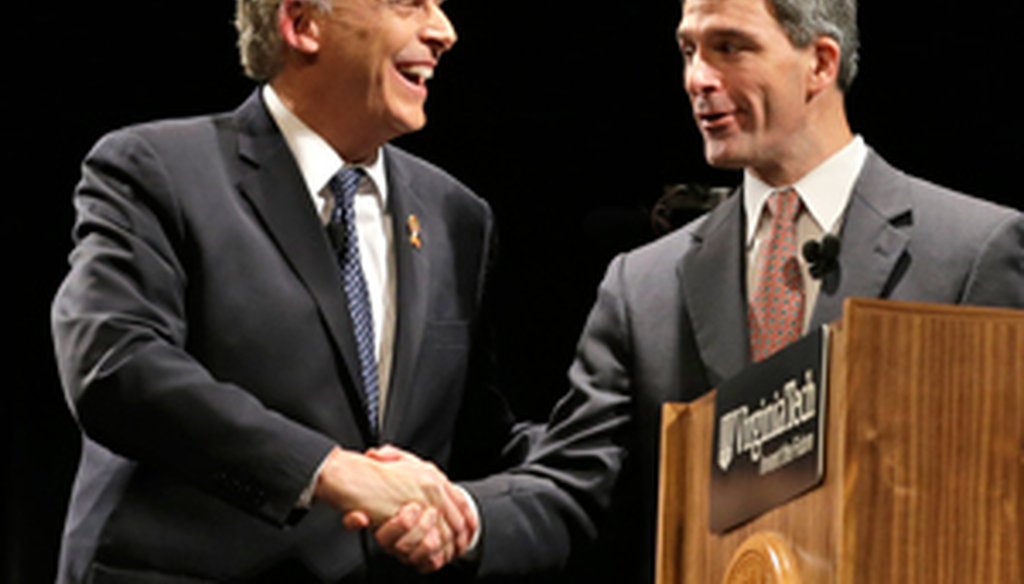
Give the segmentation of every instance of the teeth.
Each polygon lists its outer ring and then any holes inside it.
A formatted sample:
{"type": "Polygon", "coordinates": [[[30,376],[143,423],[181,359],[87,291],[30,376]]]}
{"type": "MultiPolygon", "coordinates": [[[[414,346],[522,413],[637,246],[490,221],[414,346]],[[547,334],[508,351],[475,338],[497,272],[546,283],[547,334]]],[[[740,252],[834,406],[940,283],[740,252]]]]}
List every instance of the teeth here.
{"type": "Polygon", "coordinates": [[[408,65],[399,67],[400,71],[407,76],[414,77],[417,81],[421,83],[432,79],[435,70],[432,67],[424,65],[408,65]]]}

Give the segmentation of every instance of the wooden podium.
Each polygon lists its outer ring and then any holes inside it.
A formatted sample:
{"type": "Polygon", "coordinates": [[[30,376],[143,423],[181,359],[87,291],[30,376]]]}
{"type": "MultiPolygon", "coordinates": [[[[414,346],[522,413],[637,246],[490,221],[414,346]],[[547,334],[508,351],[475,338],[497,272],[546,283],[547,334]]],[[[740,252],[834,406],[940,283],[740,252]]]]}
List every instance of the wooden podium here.
{"type": "Polygon", "coordinates": [[[663,409],[656,577],[658,584],[776,583],[1024,583],[1024,311],[932,305],[857,299],[846,302],[842,321],[832,325],[824,484],[722,535],[709,532],[709,483],[714,422],[714,392],[688,404],[666,404],[663,409]]]}

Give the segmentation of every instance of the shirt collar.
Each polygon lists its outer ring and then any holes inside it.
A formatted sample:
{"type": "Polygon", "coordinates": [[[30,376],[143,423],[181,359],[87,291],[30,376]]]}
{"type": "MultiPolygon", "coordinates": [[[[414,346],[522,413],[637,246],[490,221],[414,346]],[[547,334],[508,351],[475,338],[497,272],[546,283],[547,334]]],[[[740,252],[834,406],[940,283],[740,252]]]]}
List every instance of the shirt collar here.
{"type": "Polygon", "coordinates": [[[262,89],[262,96],[268,110],[281,132],[297,164],[310,195],[315,199],[335,174],[345,166],[361,166],[381,199],[382,207],[387,203],[388,188],[383,158],[383,149],[379,149],[372,163],[365,165],[349,165],[326,141],[286,107],[270,84],[265,84],[262,89]]]}
{"type": "MultiPolygon", "coordinates": [[[[868,153],[868,149],[862,137],[857,134],[851,142],[831,156],[791,186],[798,192],[805,207],[823,232],[835,232],[840,218],[849,200],[854,184],[862,169],[868,153]]],[[[764,204],[771,193],[779,189],[763,182],[748,171],[744,171],[744,205],[747,219],[746,232],[746,241],[749,246],[753,240],[764,204]]]]}

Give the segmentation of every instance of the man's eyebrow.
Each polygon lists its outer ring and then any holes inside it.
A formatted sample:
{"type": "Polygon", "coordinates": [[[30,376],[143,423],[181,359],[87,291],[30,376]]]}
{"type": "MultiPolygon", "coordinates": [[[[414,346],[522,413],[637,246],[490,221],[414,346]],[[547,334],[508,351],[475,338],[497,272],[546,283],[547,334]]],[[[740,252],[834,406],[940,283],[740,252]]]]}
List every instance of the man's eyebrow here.
{"type": "MultiPolygon", "coordinates": [[[[701,36],[717,40],[727,39],[725,40],[746,40],[750,41],[755,40],[756,36],[750,30],[736,27],[711,27],[702,31],[701,36]]],[[[692,42],[694,34],[680,26],[675,34],[678,41],[692,42]]]]}

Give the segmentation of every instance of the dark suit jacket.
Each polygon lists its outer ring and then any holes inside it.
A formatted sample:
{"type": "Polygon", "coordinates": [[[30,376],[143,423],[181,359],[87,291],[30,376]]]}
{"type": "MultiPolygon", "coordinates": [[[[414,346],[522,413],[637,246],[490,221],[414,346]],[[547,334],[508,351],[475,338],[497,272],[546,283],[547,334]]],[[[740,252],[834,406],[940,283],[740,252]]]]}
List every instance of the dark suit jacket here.
{"type": "MultiPolygon", "coordinates": [[[[131,127],[105,136],[87,157],[74,199],[77,211],[71,269],[53,306],[54,334],[62,382],[83,435],[83,449],[64,534],[59,581],[97,583],[243,581],[296,582],[397,581],[412,574],[377,553],[371,538],[342,529],[338,513],[317,504],[308,514],[296,513],[295,504],[333,444],[359,451],[373,445],[363,408],[356,352],[337,263],[290,151],[256,93],[234,113],[131,127]]],[[[496,461],[491,449],[510,422],[498,396],[478,383],[475,355],[492,221],[488,205],[443,171],[394,147],[384,147],[395,236],[398,312],[393,375],[380,441],[402,446],[458,475],[474,471],[472,460],[496,461]],[[409,245],[405,224],[411,214],[420,219],[422,248],[409,245]],[[460,457],[459,442],[476,448],[475,457],[460,457]]]]}
{"type": "MultiPolygon", "coordinates": [[[[569,375],[571,387],[553,413],[545,436],[530,453],[527,463],[510,473],[492,478],[475,487],[484,515],[485,550],[502,546],[504,554],[483,554],[481,574],[515,572],[530,568],[554,568],[566,562],[571,550],[601,532],[601,553],[583,557],[591,582],[653,582],[654,528],[660,406],[665,401],[691,401],[750,364],[746,309],[743,198],[736,194],[709,214],[649,245],[618,257],[610,265],[581,338],[569,375]],[[612,506],[610,520],[603,512],[612,506]]],[[[814,328],[839,318],[843,298],[855,296],[1024,308],[1024,214],[963,196],[901,173],[872,152],[857,182],[844,216],[838,270],[826,277],[811,319],[814,328]]]]}

